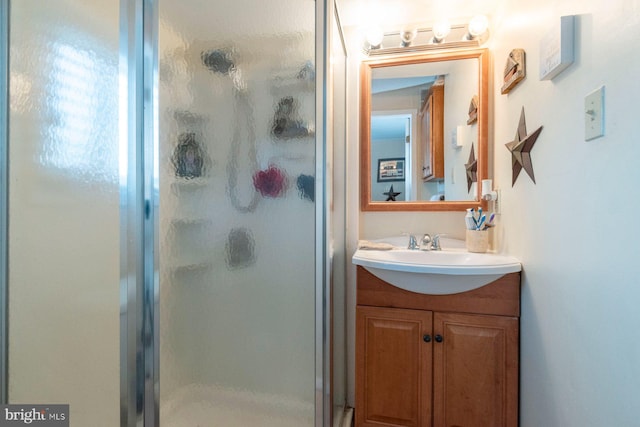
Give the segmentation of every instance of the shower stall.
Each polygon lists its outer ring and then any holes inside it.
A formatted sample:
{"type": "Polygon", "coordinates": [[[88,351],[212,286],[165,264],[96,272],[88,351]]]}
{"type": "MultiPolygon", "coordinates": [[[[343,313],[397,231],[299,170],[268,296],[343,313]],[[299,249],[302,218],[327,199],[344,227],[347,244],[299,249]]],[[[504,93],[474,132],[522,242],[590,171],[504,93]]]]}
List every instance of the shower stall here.
{"type": "Polygon", "coordinates": [[[0,404],[69,404],[71,426],[230,426],[331,426],[340,419],[346,397],[344,339],[344,193],[334,178],[344,174],[345,55],[333,2],[306,0],[239,0],[222,6],[210,1],[130,0],[0,1],[1,36],[0,59],[0,150],[2,210],[0,214],[0,327],[0,404]]]}

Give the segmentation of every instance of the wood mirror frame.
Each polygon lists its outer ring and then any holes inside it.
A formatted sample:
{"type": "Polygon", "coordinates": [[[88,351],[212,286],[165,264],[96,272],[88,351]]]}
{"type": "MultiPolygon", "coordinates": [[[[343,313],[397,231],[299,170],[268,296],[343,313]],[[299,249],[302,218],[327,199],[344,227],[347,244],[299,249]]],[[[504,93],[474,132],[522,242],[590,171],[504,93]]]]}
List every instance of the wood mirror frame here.
{"type": "Polygon", "coordinates": [[[463,211],[468,208],[482,206],[486,209],[486,203],[481,197],[481,181],[488,178],[488,117],[489,113],[488,98],[488,78],[489,52],[487,48],[470,50],[428,54],[401,56],[363,61],[361,65],[360,76],[360,201],[361,211],[463,211]],[[478,58],[479,79],[477,121],[478,136],[476,157],[477,165],[476,200],[458,201],[404,201],[384,202],[371,200],[371,173],[372,169],[371,160],[371,96],[372,70],[377,68],[433,62],[458,60],[478,58]]]}

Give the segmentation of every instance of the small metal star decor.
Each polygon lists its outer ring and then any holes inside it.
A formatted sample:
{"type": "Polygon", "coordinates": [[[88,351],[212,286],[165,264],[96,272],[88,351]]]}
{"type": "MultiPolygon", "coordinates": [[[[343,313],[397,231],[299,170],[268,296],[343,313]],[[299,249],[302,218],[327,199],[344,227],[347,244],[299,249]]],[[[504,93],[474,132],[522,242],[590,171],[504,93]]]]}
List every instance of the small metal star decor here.
{"type": "Polygon", "coordinates": [[[544,126],[541,126],[532,133],[527,135],[524,106],[521,111],[521,114],[516,134],[515,139],[505,145],[512,155],[512,187],[515,183],[521,170],[524,169],[535,184],[535,180],[530,152],[534,145],[544,126]]]}
{"type": "Polygon", "coordinates": [[[382,193],[387,196],[388,196],[386,200],[387,201],[396,201],[396,197],[402,193],[400,192],[394,192],[393,185],[391,185],[389,190],[390,191],[382,193]]]}
{"type": "Polygon", "coordinates": [[[466,173],[467,181],[468,191],[470,191],[473,183],[477,181],[477,162],[474,151],[474,147],[472,144],[471,148],[468,163],[465,164],[466,173]]]}

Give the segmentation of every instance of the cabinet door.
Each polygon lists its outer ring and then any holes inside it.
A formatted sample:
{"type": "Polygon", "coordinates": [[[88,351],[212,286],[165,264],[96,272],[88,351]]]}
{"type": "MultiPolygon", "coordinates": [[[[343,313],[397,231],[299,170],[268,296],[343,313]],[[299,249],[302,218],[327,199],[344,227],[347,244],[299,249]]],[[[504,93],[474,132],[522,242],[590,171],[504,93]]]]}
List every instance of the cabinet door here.
{"type": "Polygon", "coordinates": [[[518,422],[518,338],[519,323],[517,318],[494,316],[434,313],[434,427],[516,427],[518,422]]]}
{"type": "Polygon", "coordinates": [[[423,181],[428,181],[434,179],[444,179],[444,81],[438,80],[430,89],[423,106],[419,114],[420,124],[420,138],[422,142],[423,176],[423,181]]]}
{"type": "Polygon", "coordinates": [[[356,318],[356,427],[408,426],[425,427],[431,425],[432,342],[431,338],[432,322],[432,312],[426,311],[358,306],[356,318]]]}
{"type": "Polygon", "coordinates": [[[419,115],[420,121],[420,129],[421,141],[423,142],[422,149],[423,158],[422,164],[423,180],[426,181],[432,179],[434,171],[433,172],[432,142],[433,138],[432,133],[432,127],[431,125],[433,97],[429,95],[422,110],[419,115]]]}

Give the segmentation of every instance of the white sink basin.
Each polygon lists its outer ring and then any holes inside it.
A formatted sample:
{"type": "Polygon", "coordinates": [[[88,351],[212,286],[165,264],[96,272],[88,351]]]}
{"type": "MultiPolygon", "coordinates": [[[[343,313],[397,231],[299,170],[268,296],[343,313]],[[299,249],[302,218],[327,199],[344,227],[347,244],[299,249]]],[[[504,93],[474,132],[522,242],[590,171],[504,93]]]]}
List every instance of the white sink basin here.
{"type": "Polygon", "coordinates": [[[358,249],[352,259],[353,264],[360,265],[379,278],[399,288],[414,292],[426,294],[454,294],[479,288],[509,273],[521,271],[521,263],[516,258],[490,253],[471,253],[466,250],[464,241],[445,238],[441,238],[442,251],[407,250],[408,236],[377,240],[375,241],[395,245],[393,250],[372,250],[358,249]]]}

